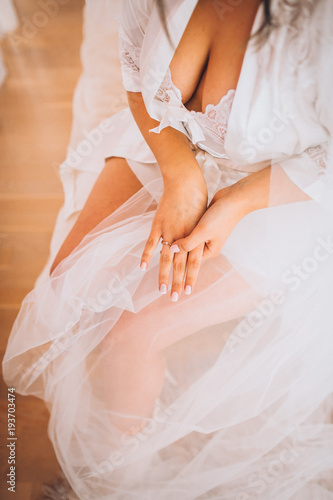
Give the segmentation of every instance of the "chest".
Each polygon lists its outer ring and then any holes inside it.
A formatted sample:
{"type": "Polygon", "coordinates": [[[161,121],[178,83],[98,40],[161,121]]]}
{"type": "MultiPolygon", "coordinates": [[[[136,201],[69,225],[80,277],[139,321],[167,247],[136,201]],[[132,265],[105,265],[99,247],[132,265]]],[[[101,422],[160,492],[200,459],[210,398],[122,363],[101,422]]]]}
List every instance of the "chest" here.
{"type": "Polygon", "coordinates": [[[236,89],[244,57],[254,21],[261,0],[250,0],[222,10],[220,3],[212,0],[199,0],[188,23],[171,61],[170,68],[172,79],[175,85],[181,92],[183,102],[188,109],[203,113],[208,105],[217,105],[230,89],[236,89]]]}

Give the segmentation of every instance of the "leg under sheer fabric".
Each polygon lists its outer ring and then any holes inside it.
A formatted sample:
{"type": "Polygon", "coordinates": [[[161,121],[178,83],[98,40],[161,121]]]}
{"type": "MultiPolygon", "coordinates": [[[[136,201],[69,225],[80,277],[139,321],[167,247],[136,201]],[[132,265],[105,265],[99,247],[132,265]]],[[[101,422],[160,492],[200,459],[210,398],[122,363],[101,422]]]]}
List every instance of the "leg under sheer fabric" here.
{"type": "Polygon", "coordinates": [[[95,227],[104,219],[116,210],[134,194],[142,188],[142,185],[138,179],[132,171],[124,158],[112,157],[107,159],[104,168],[98,177],[82,210],[78,218],[73,227],[64,241],[50,269],[51,274],[58,264],[73,251],[82,240],[85,235],[95,227]]]}
{"type": "MultiPolygon", "coordinates": [[[[198,290],[190,297],[184,297],[175,305],[166,294],[162,296],[135,314],[125,311],[104,340],[103,367],[107,390],[108,406],[112,413],[112,423],[127,434],[135,434],[145,426],[145,418],[150,418],[165,381],[165,371],[163,353],[164,349],[205,327],[229,321],[253,309],[260,298],[240,275],[232,269],[226,258],[221,255],[212,262],[206,261],[203,266],[201,279],[197,285],[198,290]],[[217,307],[215,299],[218,294],[221,304],[225,303],[226,307],[221,306],[217,307]],[[193,328],[193,320],[195,316],[195,332],[193,328]],[[238,300],[243,296],[243,301],[238,300]]],[[[222,342],[228,341],[226,336],[222,342]]]]}
{"type": "MultiPolygon", "coordinates": [[[[331,402],[324,412],[321,406],[332,390],[331,336],[332,328],[330,309],[332,263],[330,243],[331,219],[308,202],[255,213],[238,225],[219,257],[203,263],[193,294],[173,303],[168,294],[160,296],[157,287],[159,254],[155,253],[148,270],[143,274],[139,267],[140,258],[158,199],[142,189],[85,237],[81,245],[61,263],[48,283],[30,294],[15,325],[4,363],[5,379],[20,392],[34,394],[48,401],[51,412],[49,432],[59,460],[75,490],[82,499],[100,498],[122,500],[133,498],[168,500],[172,497],[192,500],[258,498],[268,500],[318,498],[308,483],[321,477],[331,468],[332,430],[326,416],[331,409],[331,402]],[[296,263],[309,271],[295,289],[289,279],[296,263]],[[320,262],[310,268],[313,255],[319,255],[320,262]],[[142,422],[145,426],[141,433],[132,428],[142,422]],[[319,412],[312,421],[307,420],[317,407],[319,412]],[[274,290],[283,300],[272,300],[274,290]],[[259,487],[256,479],[269,479],[259,487]],[[278,465],[278,474],[273,476],[273,466],[278,465]],[[156,397],[158,405],[151,414],[156,397]]],[[[149,189],[160,194],[160,184],[149,189]]]]}

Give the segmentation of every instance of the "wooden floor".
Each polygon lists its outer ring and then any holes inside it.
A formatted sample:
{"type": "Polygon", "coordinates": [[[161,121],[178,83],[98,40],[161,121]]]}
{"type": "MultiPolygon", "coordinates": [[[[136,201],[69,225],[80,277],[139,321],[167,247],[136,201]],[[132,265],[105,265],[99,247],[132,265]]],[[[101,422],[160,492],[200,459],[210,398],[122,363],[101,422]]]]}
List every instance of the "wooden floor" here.
{"type": "MultiPolygon", "coordinates": [[[[44,13],[39,0],[20,0],[15,2],[21,24],[15,35],[9,36],[2,44],[2,50],[8,73],[7,79],[0,90],[0,298],[1,351],[3,355],[11,327],[23,298],[32,288],[35,280],[47,259],[49,244],[57,212],[62,204],[62,188],[55,168],[64,158],[71,127],[71,111],[73,91],[80,72],[79,50],[81,41],[82,11],[84,0],[70,0],[63,5],[53,2],[59,7],[58,12],[44,13]]],[[[27,500],[41,498],[41,484],[50,482],[57,475],[58,466],[51,444],[47,436],[47,423],[48,415],[43,403],[35,398],[17,396],[16,407],[17,433],[16,460],[16,494],[7,491],[6,476],[8,472],[6,440],[7,436],[7,388],[2,381],[0,394],[1,414],[1,456],[0,499],[27,500]]]]}

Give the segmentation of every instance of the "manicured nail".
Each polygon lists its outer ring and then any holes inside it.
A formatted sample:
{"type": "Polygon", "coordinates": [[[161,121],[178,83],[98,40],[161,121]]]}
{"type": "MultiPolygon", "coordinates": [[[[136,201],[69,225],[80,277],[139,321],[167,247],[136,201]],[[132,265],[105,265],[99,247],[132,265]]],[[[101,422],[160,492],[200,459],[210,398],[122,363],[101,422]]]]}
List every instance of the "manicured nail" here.
{"type": "Polygon", "coordinates": [[[186,295],[190,295],[192,290],[192,287],[189,285],[188,284],[185,288],[185,293],[186,295]]]}
{"type": "Polygon", "coordinates": [[[180,251],[180,250],[177,244],[172,244],[170,247],[170,251],[174,253],[176,253],[180,251]]]}
{"type": "Polygon", "coordinates": [[[176,292],[174,291],[171,296],[171,301],[176,302],[178,301],[178,292],[176,292]]]}
{"type": "Polygon", "coordinates": [[[144,271],[147,269],[147,264],[146,262],[142,262],[140,266],[140,269],[144,271]]]}
{"type": "Polygon", "coordinates": [[[166,294],[167,290],[167,285],[165,284],[161,284],[160,287],[160,289],[159,289],[162,294],[166,294]]]}

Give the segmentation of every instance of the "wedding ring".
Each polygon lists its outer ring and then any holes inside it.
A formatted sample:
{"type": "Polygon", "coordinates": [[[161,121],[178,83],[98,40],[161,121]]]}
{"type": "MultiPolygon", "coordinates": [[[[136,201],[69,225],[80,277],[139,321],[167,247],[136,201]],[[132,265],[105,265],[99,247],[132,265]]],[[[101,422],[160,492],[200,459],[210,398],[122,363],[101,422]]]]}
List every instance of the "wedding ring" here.
{"type": "Polygon", "coordinates": [[[173,244],[171,243],[170,243],[162,239],[161,238],[161,242],[162,246],[163,244],[171,246],[173,244]]]}

